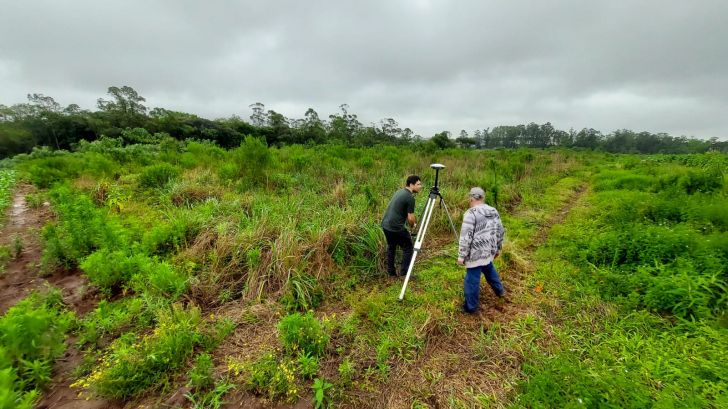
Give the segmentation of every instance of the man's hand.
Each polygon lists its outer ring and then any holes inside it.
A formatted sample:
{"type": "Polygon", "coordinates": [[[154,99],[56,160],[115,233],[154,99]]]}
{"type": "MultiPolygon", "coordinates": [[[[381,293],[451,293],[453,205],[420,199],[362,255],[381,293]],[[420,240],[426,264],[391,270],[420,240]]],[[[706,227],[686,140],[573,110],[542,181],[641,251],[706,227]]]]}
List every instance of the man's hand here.
{"type": "Polygon", "coordinates": [[[494,259],[497,259],[499,257],[499,253],[497,253],[494,255],[494,259]]]}
{"type": "Polygon", "coordinates": [[[460,259],[458,259],[457,262],[459,266],[465,266],[464,260],[460,259]]]}

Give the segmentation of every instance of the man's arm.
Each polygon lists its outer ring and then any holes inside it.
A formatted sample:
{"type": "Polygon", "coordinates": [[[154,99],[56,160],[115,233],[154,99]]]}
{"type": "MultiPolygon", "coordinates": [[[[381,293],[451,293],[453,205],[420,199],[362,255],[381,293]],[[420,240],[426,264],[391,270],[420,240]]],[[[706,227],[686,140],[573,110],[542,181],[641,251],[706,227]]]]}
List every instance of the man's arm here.
{"type": "Polygon", "coordinates": [[[414,230],[416,227],[416,222],[414,213],[408,213],[407,220],[408,224],[409,224],[411,229],[414,230]]]}
{"type": "Polygon", "coordinates": [[[497,250],[495,255],[494,258],[497,258],[502,250],[502,247],[504,239],[504,227],[501,220],[499,213],[496,211],[497,216],[498,214],[497,225],[497,229],[496,233],[497,241],[497,250]]]}
{"type": "Polygon", "coordinates": [[[407,221],[410,226],[410,227],[413,231],[416,227],[416,222],[414,213],[415,207],[415,201],[414,197],[410,196],[410,197],[407,204],[407,221]]]}
{"type": "Polygon", "coordinates": [[[466,211],[464,216],[460,234],[459,243],[458,264],[462,266],[466,257],[470,255],[470,248],[473,236],[474,226],[474,217],[471,211],[466,211]]]}

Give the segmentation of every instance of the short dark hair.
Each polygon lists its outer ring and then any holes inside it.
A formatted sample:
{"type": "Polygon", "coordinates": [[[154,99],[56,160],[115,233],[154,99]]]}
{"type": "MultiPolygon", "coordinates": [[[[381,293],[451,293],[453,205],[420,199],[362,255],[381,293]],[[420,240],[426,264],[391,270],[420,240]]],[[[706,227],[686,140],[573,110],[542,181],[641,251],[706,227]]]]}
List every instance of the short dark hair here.
{"type": "Polygon", "coordinates": [[[406,182],[406,186],[414,185],[419,181],[421,181],[421,179],[419,176],[415,175],[411,175],[407,178],[406,182]]]}

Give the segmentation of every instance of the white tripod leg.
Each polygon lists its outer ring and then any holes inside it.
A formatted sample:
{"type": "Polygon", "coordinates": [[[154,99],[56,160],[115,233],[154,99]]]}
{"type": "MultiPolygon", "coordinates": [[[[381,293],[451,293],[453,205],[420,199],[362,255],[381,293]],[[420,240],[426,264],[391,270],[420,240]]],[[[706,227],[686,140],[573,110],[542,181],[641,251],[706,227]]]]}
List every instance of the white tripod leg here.
{"type": "Polygon", "coordinates": [[[414,251],[405,278],[403,287],[399,296],[399,302],[403,300],[404,295],[417,255],[421,248],[429,222],[435,206],[437,196],[431,194],[428,200],[423,217],[423,223],[414,246],[414,251]]]}

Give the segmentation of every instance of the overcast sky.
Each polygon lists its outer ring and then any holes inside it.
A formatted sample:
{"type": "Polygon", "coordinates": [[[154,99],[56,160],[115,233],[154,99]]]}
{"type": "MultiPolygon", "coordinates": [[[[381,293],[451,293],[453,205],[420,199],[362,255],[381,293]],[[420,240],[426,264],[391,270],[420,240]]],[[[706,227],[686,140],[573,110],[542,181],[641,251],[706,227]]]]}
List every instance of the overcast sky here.
{"type": "Polygon", "coordinates": [[[110,86],[131,86],[147,99],[147,106],[184,111],[212,119],[237,114],[248,120],[250,103],[259,102],[286,116],[300,118],[310,106],[325,118],[345,102],[365,125],[389,116],[426,138],[445,129],[456,133],[495,126],[550,122],[559,129],[591,127],[607,133],[620,128],[728,140],[728,0],[581,1],[368,1],[284,1],[98,1],[40,1],[0,0],[0,104],[25,102],[27,92],[50,95],[63,105],[74,103],[91,110],[110,86]]]}

